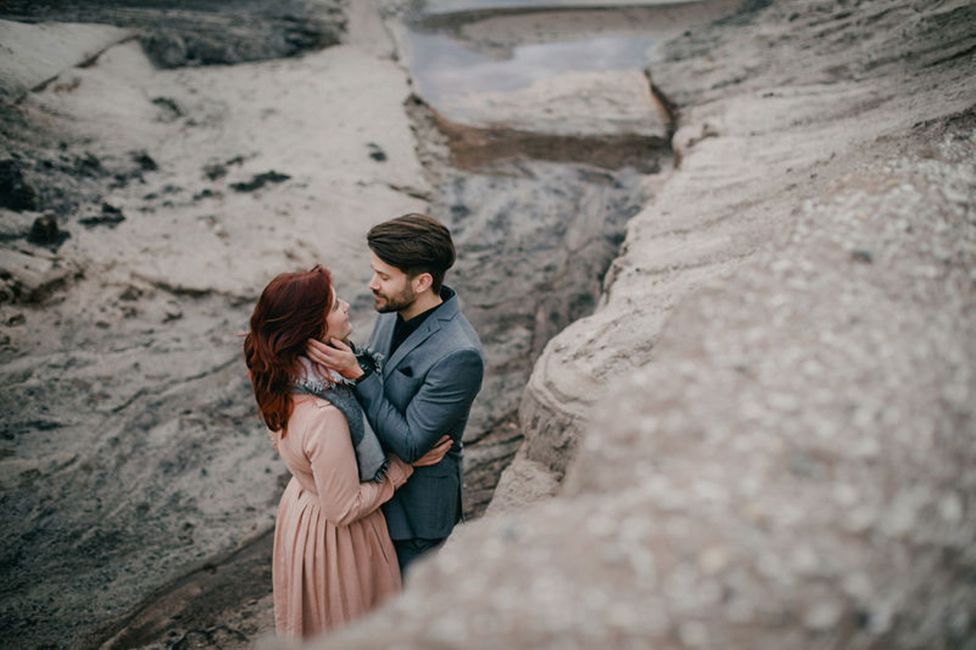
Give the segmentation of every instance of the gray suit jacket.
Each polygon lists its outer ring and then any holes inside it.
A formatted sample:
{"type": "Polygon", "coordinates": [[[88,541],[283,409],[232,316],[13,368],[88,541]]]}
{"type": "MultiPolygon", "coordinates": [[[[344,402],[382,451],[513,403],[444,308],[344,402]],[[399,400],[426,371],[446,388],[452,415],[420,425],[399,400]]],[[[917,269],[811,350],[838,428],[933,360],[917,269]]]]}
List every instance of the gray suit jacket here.
{"type": "Polygon", "coordinates": [[[396,313],[380,314],[367,345],[384,357],[381,373],[373,373],[356,386],[356,392],[368,420],[384,447],[407,462],[412,462],[426,453],[442,435],[450,435],[455,443],[442,461],[435,466],[416,468],[412,476],[383,507],[391,537],[396,540],[417,538],[436,539],[447,537],[461,516],[462,438],[472,403],[482,384],[484,364],[480,340],[460,309],[456,295],[450,288],[442,287],[443,304],[389,356],[389,350],[397,317],[396,313]]]}

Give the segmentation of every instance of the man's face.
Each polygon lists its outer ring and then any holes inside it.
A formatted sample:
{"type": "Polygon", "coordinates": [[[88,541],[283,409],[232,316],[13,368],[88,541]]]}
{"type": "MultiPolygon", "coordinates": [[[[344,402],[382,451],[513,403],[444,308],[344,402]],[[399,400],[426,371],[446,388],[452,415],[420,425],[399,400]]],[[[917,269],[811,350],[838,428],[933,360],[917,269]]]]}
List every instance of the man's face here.
{"type": "Polygon", "coordinates": [[[371,265],[373,272],[372,277],[368,285],[374,297],[374,307],[378,312],[383,313],[399,311],[408,307],[416,300],[416,294],[413,289],[409,276],[402,270],[386,263],[371,252],[371,265]]]}

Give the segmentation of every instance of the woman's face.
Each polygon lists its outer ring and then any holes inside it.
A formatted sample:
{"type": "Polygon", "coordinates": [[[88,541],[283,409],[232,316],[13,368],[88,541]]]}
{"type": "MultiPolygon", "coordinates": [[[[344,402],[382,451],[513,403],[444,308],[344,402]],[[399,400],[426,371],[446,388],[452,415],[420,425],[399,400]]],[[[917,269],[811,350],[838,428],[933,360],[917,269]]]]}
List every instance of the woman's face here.
{"type": "Polygon", "coordinates": [[[349,303],[336,296],[332,304],[326,314],[325,321],[326,331],[322,341],[328,342],[332,338],[336,338],[341,340],[345,340],[351,332],[351,328],[348,317],[349,303]]]}

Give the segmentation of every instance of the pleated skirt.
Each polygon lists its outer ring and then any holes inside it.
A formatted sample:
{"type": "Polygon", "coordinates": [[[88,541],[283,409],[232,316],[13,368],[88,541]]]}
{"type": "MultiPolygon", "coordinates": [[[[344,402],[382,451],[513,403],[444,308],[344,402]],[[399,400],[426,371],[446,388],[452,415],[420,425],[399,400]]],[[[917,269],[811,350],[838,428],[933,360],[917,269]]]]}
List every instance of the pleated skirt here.
{"type": "Polygon", "coordinates": [[[401,580],[394,550],[383,514],[378,510],[346,526],[339,527],[326,520],[322,514],[317,495],[302,488],[298,480],[293,477],[280,500],[276,522],[273,556],[273,595],[277,635],[293,639],[307,639],[358,618],[378,606],[388,597],[400,591],[401,580]]]}

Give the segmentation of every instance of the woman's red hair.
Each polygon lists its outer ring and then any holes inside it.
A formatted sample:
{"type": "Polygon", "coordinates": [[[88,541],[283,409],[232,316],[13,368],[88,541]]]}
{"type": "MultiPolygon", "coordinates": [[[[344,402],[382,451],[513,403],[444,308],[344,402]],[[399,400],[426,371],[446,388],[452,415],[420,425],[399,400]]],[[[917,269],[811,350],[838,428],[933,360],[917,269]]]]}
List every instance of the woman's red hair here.
{"type": "Polygon", "coordinates": [[[283,438],[287,431],[287,423],[293,408],[291,389],[297,377],[298,357],[302,356],[308,339],[321,337],[325,330],[325,315],[332,304],[334,292],[330,273],[324,267],[316,266],[311,271],[280,274],[267,285],[258,300],[250,320],[250,330],[244,339],[244,355],[259,410],[268,428],[273,431],[280,431],[283,438]]]}

